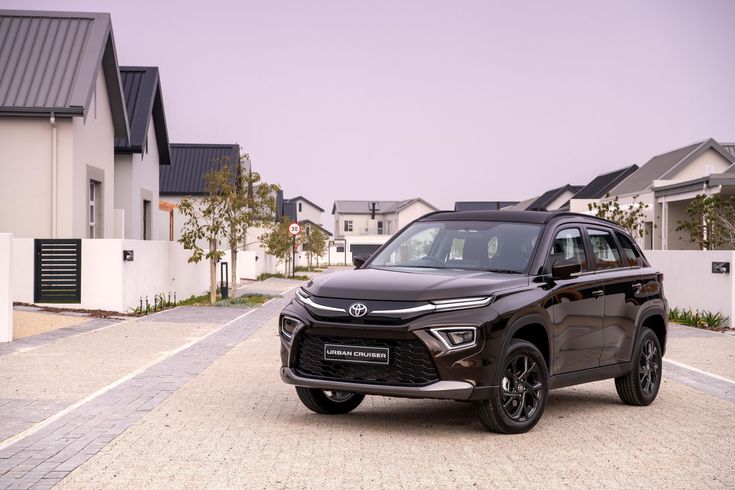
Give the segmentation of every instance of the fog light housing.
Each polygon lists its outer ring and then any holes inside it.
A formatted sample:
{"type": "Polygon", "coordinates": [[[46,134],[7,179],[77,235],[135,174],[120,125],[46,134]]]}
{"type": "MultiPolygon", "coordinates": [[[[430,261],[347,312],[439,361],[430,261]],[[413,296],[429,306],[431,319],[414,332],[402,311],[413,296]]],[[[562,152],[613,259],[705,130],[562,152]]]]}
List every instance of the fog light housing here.
{"type": "Polygon", "coordinates": [[[455,350],[466,349],[474,346],[477,344],[476,333],[476,327],[467,326],[469,327],[443,327],[431,329],[432,334],[440,340],[447,350],[455,350]]]}
{"type": "Polygon", "coordinates": [[[291,341],[297,329],[304,325],[303,322],[291,317],[283,316],[280,321],[280,335],[286,339],[287,341],[291,341]]]}

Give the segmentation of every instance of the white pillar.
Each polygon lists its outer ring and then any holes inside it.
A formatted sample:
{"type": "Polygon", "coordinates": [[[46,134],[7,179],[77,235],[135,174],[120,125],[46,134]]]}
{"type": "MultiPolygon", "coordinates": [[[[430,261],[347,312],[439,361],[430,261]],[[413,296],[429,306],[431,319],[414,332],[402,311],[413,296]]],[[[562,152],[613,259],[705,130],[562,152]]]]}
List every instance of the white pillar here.
{"type": "Polygon", "coordinates": [[[12,341],[13,335],[13,311],[12,302],[13,298],[11,277],[12,267],[12,253],[13,235],[8,233],[0,233],[0,342],[8,342],[12,341]]]}

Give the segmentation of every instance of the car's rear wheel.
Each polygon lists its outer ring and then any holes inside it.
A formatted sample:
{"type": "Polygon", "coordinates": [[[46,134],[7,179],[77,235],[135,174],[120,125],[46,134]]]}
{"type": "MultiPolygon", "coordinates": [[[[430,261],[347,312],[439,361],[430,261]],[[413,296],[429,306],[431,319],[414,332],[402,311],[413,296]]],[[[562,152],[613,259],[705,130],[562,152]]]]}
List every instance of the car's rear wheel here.
{"type": "Polygon", "coordinates": [[[619,396],[624,403],[637,406],[645,406],[651,404],[655,399],[660,387],[662,372],[662,357],[660,344],[657,337],[653,331],[647,327],[642,327],[634,358],[633,368],[629,374],[615,378],[616,389],[619,396]]]}
{"type": "Polygon", "coordinates": [[[300,400],[306,407],[315,412],[321,414],[346,414],[357,408],[364,399],[365,395],[348,392],[316,389],[296,386],[296,390],[300,400]]]}
{"type": "Polygon", "coordinates": [[[522,433],[531,430],[541,418],[546,404],[548,393],[548,370],[543,356],[536,346],[524,340],[513,339],[507,349],[502,361],[503,369],[497,381],[498,387],[497,393],[490,399],[477,403],[476,408],[480,421],[490,431],[501,433],[522,433]]]}

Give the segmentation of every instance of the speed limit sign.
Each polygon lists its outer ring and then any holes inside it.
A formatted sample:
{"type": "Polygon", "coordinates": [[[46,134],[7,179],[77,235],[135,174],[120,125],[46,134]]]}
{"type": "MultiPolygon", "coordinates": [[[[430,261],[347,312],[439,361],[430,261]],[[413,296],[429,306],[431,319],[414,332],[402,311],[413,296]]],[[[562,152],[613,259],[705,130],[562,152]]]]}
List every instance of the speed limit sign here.
{"type": "Polygon", "coordinates": [[[301,227],[299,223],[295,222],[294,222],[290,224],[288,229],[289,233],[295,237],[296,236],[301,232],[301,227]]]}

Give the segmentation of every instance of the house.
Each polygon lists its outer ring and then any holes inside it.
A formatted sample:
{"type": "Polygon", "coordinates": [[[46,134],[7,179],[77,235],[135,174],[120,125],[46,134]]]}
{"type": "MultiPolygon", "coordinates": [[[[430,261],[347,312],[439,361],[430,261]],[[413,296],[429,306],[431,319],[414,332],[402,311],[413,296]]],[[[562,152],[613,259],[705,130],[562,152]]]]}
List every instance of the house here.
{"type": "Polygon", "coordinates": [[[460,201],[455,203],[454,210],[457,211],[494,210],[498,210],[518,204],[518,201],[460,201]]]}
{"type": "Polygon", "coordinates": [[[130,129],[130,137],[128,141],[118,140],[115,145],[115,186],[114,195],[115,217],[114,236],[118,238],[152,240],[167,240],[170,234],[162,232],[158,223],[159,219],[164,218],[159,211],[159,165],[170,165],[171,157],[158,67],[120,67],[120,71],[130,129]]]}
{"type": "Polygon", "coordinates": [[[679,222],[687,218],[686,209],[696,196],[702,194],[720,194],[728,196],[735,195],[735,143],[720,143],[710,138],[653,157],[638,169],[629,175],[610,191],[610,199],[617,197],[622,206],[635,205],[641,201],[645,206],[644,235],[641,241],[644,249],[696,249],[696,244],[691,242],[685,232],[677,230],[679,222]]]}
{"type": "Polygon", "coordinates": [[[0,231],[14,233],[16,237],[37,238],[114,238],[115,145],[128,146],[130,134],[111,23],[110,14],[0,10],[0,152],[3,177],[0,181],[0,195],[6,209],[20,209],[24,211],[0,213],[0,231]]]}
{"type": "Polygon", "coordinates": [[[587,205],[605,197],[615,187],[640,167],[634,164],[611,172],[598,175],[578,192],[571,199],[563,208],[575,212],[588,212],[587,205]]]}
{"type": "Polygon", "coordinates": [[[335,262],[330,258],[331,263],[351,263],[351,253],[368,254],[373,253],[395,233],[414,220],[426,214],[439,210],[421,198],[414,198],[401,201],[335,201],[333,205],[334,227],[335,234],[330,251],[330,257],[343,257],[335,262]]]}
{"type": "MultiPolygon", "coordinates": [[[[193,198],[200,197],[206,194],[204,175],[208,172],[219,169],[223,165],[227,164],[234,176],[237,170],[240,159],[240,148],[238,144],[171,144],[170,146],[171,164],[159,166],[159,193],[161,202],[161,209],[166,211],[168,218],[158,220],[159,236],[175,241],[181,237],[181,231],[185,223],[184,218],[175,208],[185,197],[189,196],[193,198]]],[[[250,161],[244,158],[241,168],[242,173],[250,172],[250,161]]]]}
{"type": "Polygon", "coordinates": [[[325,210],[311,201],[301,196],[296,196],[298,197],[283,200],[283,215],[288,216],[293,220],[300,222],[307,221],[320,225],[322,224],[322,215],[325,210]]]}
{"type": "Polygon", "coordinates": [[[520,203],[503,208],[507,210],[524,210],[547,211],[552,211],[561,210],[577,192],[579,192],[584,186],[573,185],[567,184],[567,185],[547,191],[538,197],[519,202],[520,203]]]}

